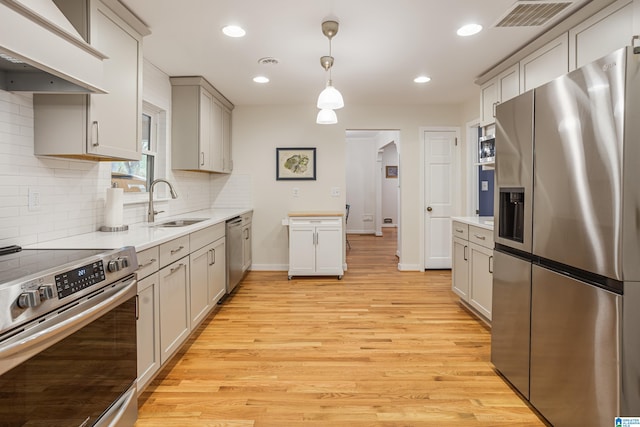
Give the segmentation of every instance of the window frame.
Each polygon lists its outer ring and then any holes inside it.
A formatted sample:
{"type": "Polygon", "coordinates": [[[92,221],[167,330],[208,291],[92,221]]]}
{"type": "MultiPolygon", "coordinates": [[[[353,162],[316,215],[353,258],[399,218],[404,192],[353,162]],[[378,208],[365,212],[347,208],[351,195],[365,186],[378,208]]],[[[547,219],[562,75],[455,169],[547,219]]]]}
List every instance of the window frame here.
{"type": "MultiPolygon", "coordinates": [[[[149,156],[152,164],[152,178],[150,181],[148,170],[145,192],[124,192],[124,204],[144,203],[148,202],[149,195],[148,190],[150,183],[153,179],[162,178],[166,177],[166,170],[162,167],[167,163],[161,160],[161,154],[166,151],[166,133],[160,128],[163,124],[166,125],[166,111],[150,103],[143,101],[143,106],[140,118],[140,126],[142,126],[142,116],[145,115],[151,118],[149,140],[149,149],[143,149],[142,144],[142,138],[140,138],[141,154],[149,156]]],[[[155,198],[160,199],[168,197],[165,190],[159,188],[155,198]]],[[[111,170],[110,172],[110,181],[111,179],[111,170]]]]}

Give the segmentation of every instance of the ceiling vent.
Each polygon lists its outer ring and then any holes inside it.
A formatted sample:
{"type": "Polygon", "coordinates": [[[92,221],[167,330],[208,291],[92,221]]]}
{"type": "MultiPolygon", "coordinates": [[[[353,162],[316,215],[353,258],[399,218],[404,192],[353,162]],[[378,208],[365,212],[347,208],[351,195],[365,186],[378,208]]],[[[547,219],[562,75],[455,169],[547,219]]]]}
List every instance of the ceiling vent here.
{"type": "Polygon", "coordinates": [[[572,5],[574,1],[539,1],[518,1],[508,10],[504,16],[500,18],[495,27],[531,27],[544,26],[572,5]]]}
{"type": "Polygon", "coordinates": [[[258,63],[264,65],[275,65],[279,64],[279,60],[273,57],[263,57],[258,60],[258,63]]]}

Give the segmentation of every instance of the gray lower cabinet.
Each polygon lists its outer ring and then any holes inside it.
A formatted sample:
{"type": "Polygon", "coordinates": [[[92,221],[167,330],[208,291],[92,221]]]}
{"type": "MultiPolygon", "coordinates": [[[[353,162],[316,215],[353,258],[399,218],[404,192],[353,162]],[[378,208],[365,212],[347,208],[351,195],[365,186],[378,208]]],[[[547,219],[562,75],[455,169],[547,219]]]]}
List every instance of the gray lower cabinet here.
{"type": "Polygon", "coordinates": [[[206,318],[226,292],[225,223],[220,223],[139,252],[138,253],[138,306],[139,314],[137,322],[138,365],[138,390],[142,391],[149,383],[161,368],[183,344],[191,333],[206,318]]]}
{"type": "Polygon", "coordinates": [[[160,355],[160,346],[159,329],[155,326],[159,324],[159,276],[157,272],[138,281],[138,308],[137,331],[137,339],[138,357],[137,361],[138,373],[138,389],[141,390],[147,385],[159,369],[161,364],[160,355]]]}
{"type": "Polygon", "coordinates": [[[243,223],[242,230],[242,236],[243,242],[242,246],[243,252],[243,260],[242,269],[243,273],[250,269],[252,262],[252,213],[253,212],[242,214],[243,223]]]}
{"type": "Polygon", "coordinates": [[[493,269],[493,231],[483,228],[457,221],[452,222],[452,290],[461,297],[459,299],[485,320],[490,322],[492,317],[493,269]]]}
{"type": "Polygon", "coordinates": [[[159,265],[159,247],[154,247],[137,253],[139,267],[137,271],[138,281],[138,308],[137,331],[137,367],[138,375],[137,384],[138,390],[144,389],[159,370],[161,365],[160,354],[159,316],[160,288],[158,271],[159,265]]]}
{"type": "Polygon", "coordinates": [[[160,330],[161,364],[165,363],[182,344],[187,338],[190,332],[189,264],[189,258],[185,257],[160,270],[159,274],[160,292],[160,330]]]}
{"type": "Polygon", "coordinates": [[[190,235],[190,247],[193,249],[200,247],[190,254],[190,328],[194,330],[207,315],[224,294],[226,289],[225,248],[225,225],[221,223],[190,235]]]}

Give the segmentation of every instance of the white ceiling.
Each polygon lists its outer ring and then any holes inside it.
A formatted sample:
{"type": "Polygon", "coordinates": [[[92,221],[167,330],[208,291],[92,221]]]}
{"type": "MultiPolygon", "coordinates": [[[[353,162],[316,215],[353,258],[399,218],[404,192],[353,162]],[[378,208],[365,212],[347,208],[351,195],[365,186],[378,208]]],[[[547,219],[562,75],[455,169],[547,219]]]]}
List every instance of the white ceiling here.
{"type": "MultiPolygon", "coordinates": [[[[329,40],[322,34],[321,23],[329,17],[340,21],[340,30],[331,43],[335,62],[332,70],[334,86],[342,92],[346,104],[435,104],[464,102],[479,94],[474,81],[477,77],[545,31],[549,27],[499,28],[492,27],[517,0],[151,0],[122,0],[153,32],[144,40],[144,56],[169,75],[202,75],[236,105],[281,104],[314,104],[327,79],[318,59],[329,52],[329,40]],[[480,23],[486,29],[476,36],[462,38],[456,35],[456,29],[470,22],[480,23]],[[235,23],[246,29],[247,36],[237,39],[228,38],[221,33],[221,27],[235,23]],[[413,82],[414,77],[425,73],[433,79],[430,83],[419,85],[413,82]],[[257,60],[263,57],[275,57],[281,62],[277,65],[260,65],[257,60]],[[267,84],[256,84],[251,79],[258,74],[267,75],[271,81],[267,84]]],[[[571,11],[590,0],[577,0],[571,11]]]]}

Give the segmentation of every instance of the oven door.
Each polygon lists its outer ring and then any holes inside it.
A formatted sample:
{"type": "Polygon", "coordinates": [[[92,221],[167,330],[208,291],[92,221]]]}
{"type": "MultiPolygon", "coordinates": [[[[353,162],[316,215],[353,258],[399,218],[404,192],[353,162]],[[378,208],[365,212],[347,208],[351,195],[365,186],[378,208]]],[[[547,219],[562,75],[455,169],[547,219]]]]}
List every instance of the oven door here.
{"type": "Polygon", "coordinates": [[[137,309],[135,276],[131,276],[115,284],[111,284],[32,323],[0,343],[0,426],[85,426],[102,425],[108,417],[108,425],[132,425],[137,415],[135,383],[137,373],[136,362],[136,319],[137,309]],[[123,413],[127,420],[122,420],[123,413]]]}

